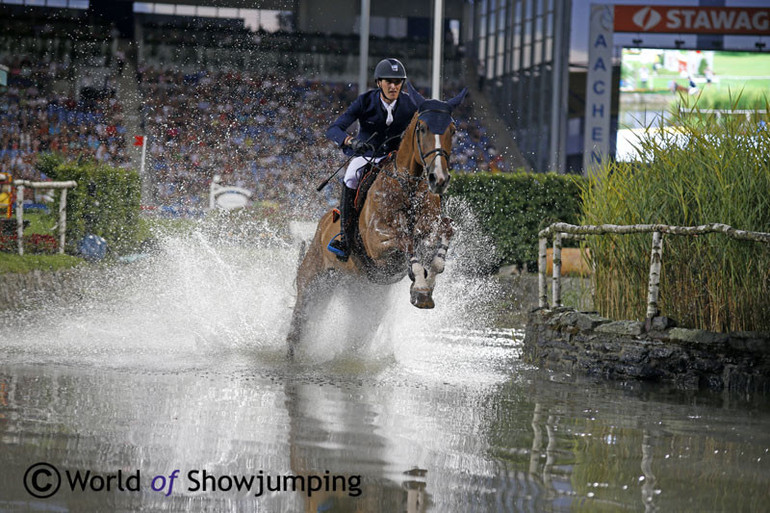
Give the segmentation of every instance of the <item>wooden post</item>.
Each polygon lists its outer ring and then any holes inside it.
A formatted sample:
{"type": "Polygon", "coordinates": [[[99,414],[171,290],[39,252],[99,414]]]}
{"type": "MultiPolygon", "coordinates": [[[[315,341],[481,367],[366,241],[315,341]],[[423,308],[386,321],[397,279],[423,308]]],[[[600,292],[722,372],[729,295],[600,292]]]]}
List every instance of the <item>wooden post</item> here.
{"type": "Polygon", "coordinates": [[[18,240],[19,254],[23,256],[23,195],[25,186],[34,189],[62,189],[61,198],[59,209],[59,228],[60,234],[59,253],[64,254],[66,223],[66,205],[67,189],[70,187],[77,187],[77,181],[65,181],[59,182],[55,181],[47,182],[36,182],[25,180],[16,180],[13,182],[17,189],[17,210],[16,214],[18,227],[17,231],[18,235],[18,240]]]}
{"type": "Polygon", "coordinates": [[[554,233],[553,248],[553,303],[554,307],[558,307],[562,306],[561,297],[561,260],[562,238],[562,233],[558,231],[554,233]]]}
{"type": "Polygon", "coordinates": [[[650,319],[657,316],[659,313],[658,303],[659,299],[659,290],[662,254],[662,235],[660,231],[654,231],[653,233],[649,279],[648,291],[647,318],[650,319]]]}
{"type": "Polygon", "coordinates": [[[62,188],[60,196],[59,215],[59,254],[64,254],[65,246],[66,222],[66,214],[67,188],[62,188]]]}
{"type": "Polygon", "coordinates": [[[17,229],[17,237],[18,251],[19,255],[24,255],[23,240],[23,212],[24,190],[24,185],[17,186],[17,203],[16,207],[17,229]]]}
{"type": "Polygon", "coordinates": [[[548,308],[547,287],[546,275],[547,269],[547,238],[541,237],[539,240],[538,273],[539,299],[539,308],[548,308]]]}

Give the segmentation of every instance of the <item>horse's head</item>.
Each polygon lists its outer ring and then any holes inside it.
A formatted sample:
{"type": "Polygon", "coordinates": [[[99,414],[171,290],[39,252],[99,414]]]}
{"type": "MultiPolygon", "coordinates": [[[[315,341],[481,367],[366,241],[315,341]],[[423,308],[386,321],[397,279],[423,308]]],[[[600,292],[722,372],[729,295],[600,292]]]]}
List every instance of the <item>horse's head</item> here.
{"type": "Polygon", "coordinates": [[[416,118],[413,122],[414,132],[414,155],[415,163],[421,167],[426,174],[430,191],[436,194],[442,194],[446,189],[450,181],[449,168],[449,162],[452,144],[452,137],[455,132],[455,125],[451,116],[452,110],[460,104],[467,93],[467,89],[463,89],[456,97],[446,101],[431,99],[426,99],[409,83],[409,91],[418,107],[416,118]]]}

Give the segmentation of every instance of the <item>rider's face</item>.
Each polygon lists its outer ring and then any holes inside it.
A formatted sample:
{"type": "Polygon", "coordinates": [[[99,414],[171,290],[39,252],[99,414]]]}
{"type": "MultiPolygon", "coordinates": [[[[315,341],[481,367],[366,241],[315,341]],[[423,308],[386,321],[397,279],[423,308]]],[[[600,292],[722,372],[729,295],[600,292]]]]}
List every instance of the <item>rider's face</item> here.
{"type": "Polygon", "coordinates": [[[390,103],[397,99],[399,95],[404,82],[404,79],[398,79],[384,78],[379,80],[379,85],[383,99],[387,102],[390,103]]]}

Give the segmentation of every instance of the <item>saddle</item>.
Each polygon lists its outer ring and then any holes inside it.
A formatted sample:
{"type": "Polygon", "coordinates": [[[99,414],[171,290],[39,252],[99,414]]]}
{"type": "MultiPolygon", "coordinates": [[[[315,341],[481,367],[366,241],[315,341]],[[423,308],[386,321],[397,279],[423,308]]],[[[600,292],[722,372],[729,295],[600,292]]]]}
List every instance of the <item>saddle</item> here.
{"type": "MultiPolygon", "coordinates": [[[[396,151],[393,151],[379,162],[375,164],[367,164],[364,168],[363,176],[359,182],[354,203],[355,219],[351,221],[357,224],[358,215],[363,208],[369,190],[373,184],[382,168],[383,168],[392,160],[396,157],[396,151]]],[[[339,211],[336,207],[333,211],[333,222],[337,221],[340,215],[339,211]]]]}

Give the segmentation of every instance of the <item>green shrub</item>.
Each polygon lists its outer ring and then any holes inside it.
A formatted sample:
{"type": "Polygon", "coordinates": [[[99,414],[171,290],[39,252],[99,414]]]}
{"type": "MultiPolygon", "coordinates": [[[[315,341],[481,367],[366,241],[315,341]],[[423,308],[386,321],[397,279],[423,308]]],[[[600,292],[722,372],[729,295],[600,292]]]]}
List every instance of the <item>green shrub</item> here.
{"type": "Polygon", "coordinates": [[[550,173],[538,174],[518,172],[506,174],[477,173],[453,175],[448,194],[465,200],[477,216],[484,230],[495,242],[499,264],[525,266],[530,269],[536,269],[538,247],[538,231],[557,221],[575,223],[580,213],[580,184],[584,179],[578,176],[550,173]]]}
{"type": "MultiPolygon", "coordinates": [[[[742,230],[770,232],[770,130],[762,128],[755,118],[702,116],[692,112],[675,118],[676,129],[648,129],[638,144],[639,153],[645,159],[640,163],[609,163],[583,190],[583,224],[637,224],[656,223],[683,226],[723,223],[742,230]]],[[[721,233],[692,237],[664,235],[659,306],[663,314],[676,319],[681,326],[718,331],[751,330],[770,330],[770,246],[761,243],[732,240],[721,233]]],[[[618,319],[638,319],[645,316],[651,240],[651,234],[588,237],[587,241],[595,264],[595,306],[603,315],[618,319]]]]}
{"type": "MultiPolygon", "coordinates": [[[[140,195],[141,185],[138,173],[132,170],[114,168],[92,161],[64,161],[60,156],[49,154],[39,158],[37,168],[54,180],[61,181],[74,180],[78,183],[77,187],[69,189],[67,196],[67,243],[70,248],[74,246],[87,234],[99,235],[107,241],[108,247],[119,253],[130,250],[138,244],[139,231],[138,220],[140,212],[140,195]]],[[[60,197],[56,193],[52,212],[58,212],[60,197]]]]}
{"type": "Polygon", "coordinates": [[[706,70],[709,66],[708,65],[708,61],[704,58],[702,58],[699,64],[697,73],[702,76],[704,75],[706,70]]]}

